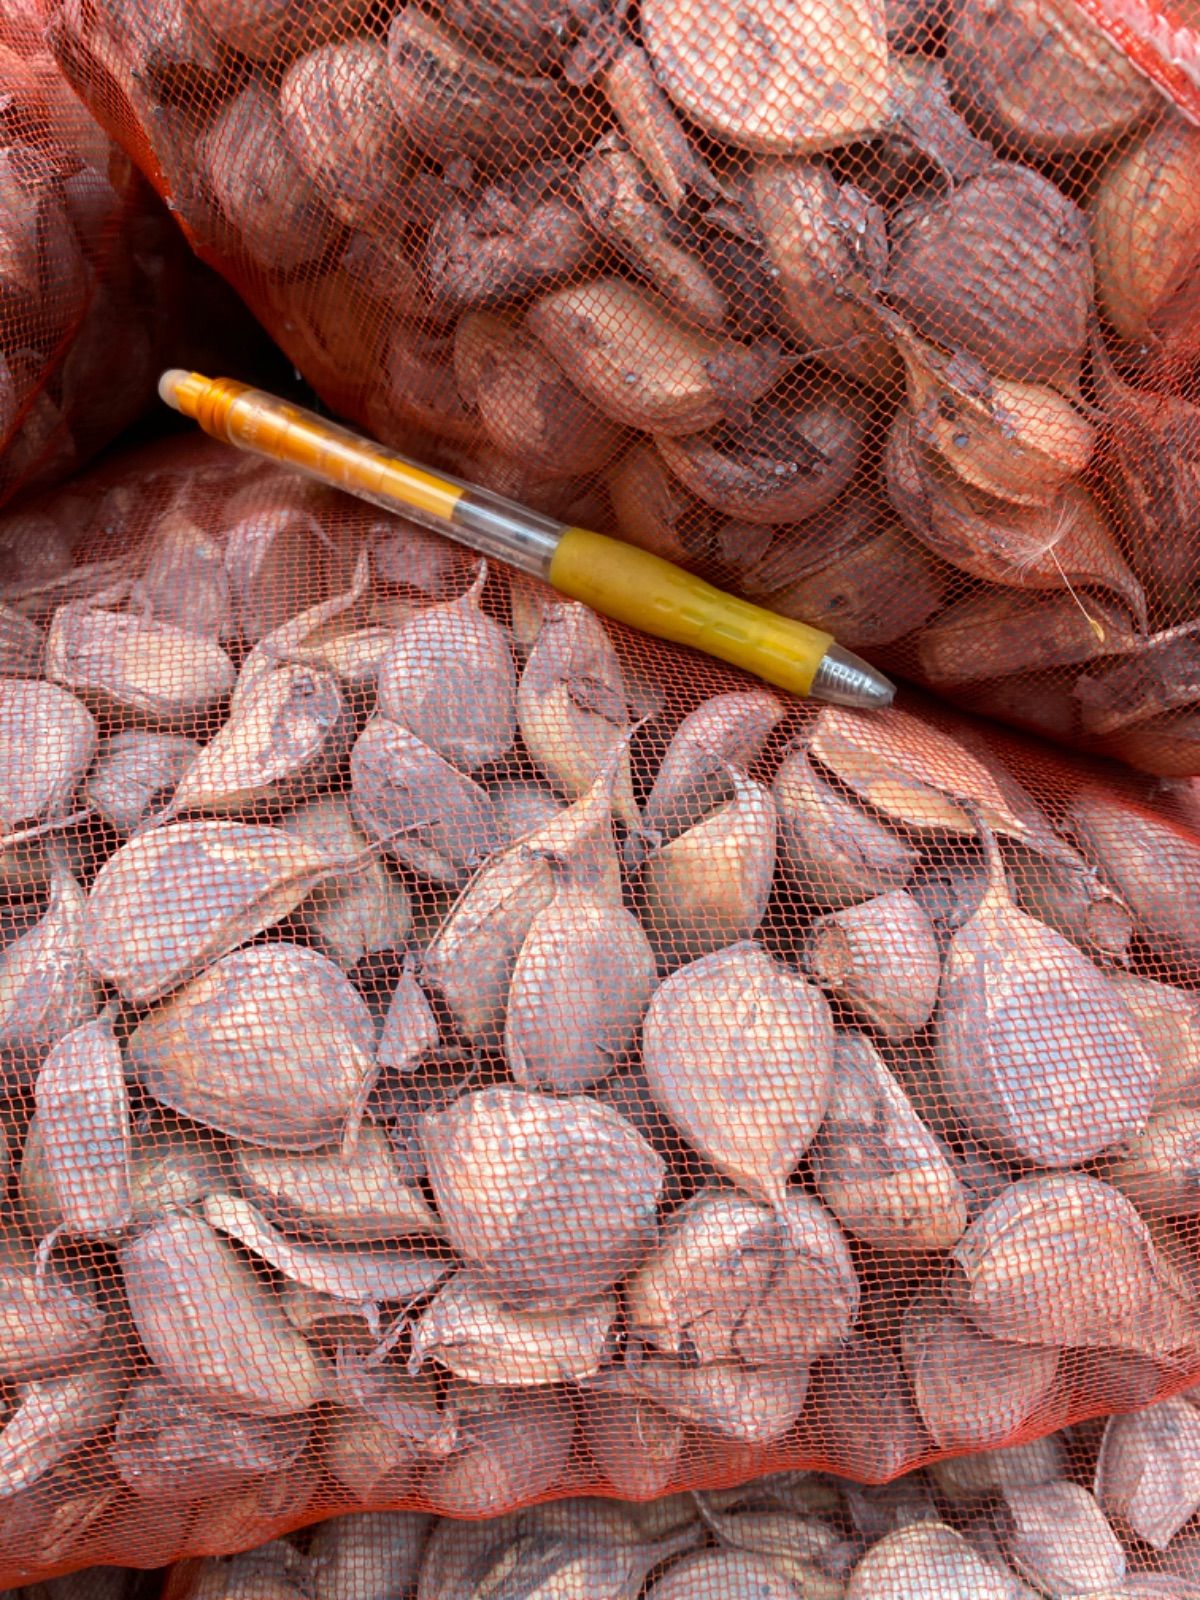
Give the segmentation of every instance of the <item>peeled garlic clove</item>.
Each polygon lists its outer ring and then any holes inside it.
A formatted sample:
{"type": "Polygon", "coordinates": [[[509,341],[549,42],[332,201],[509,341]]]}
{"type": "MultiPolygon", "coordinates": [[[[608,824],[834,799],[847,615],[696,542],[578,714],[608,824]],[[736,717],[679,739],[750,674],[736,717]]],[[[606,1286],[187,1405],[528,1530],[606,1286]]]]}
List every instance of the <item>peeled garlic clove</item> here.
{"type": "Polygon", "coordinates": [[[1169,960],[1200,963],[1200,932],[1194,912],[1200,893],[1200,843],[1182,826],[1088,786],[1075,795],[1067,810],[1067,825],[1084,853],[1132,910],[1139,931],[1156,953],[1169,960]]]}
{"type": "Polygon", "coordinates": [[[685,435],[715,425],[768,392],[783,371],[780,345],[770,340],[755,348],[720,338],[671,314],[645,290],[613,276],[547,292],[527,312],[528,325],[580,390],[613,421],[664,435],[685,435]]]}
{"type": "Polygon", "coordinates": [[[671,963],[719,949],[754,933],[763,917],[774,877],[777,828],[775,808],[770,791],[730,766],[727,771],[735,796],[716,811],[654,851],[643,864],[644,921],[655,947],[671,963]]]}
{"type": "Polygon", "coordinates": [[[937,1594],[953,1594],[961,1600],[1013,1600],[1013,1576],[980,1557],[963,1536],[942,1522],[925,1522],[898,1529],[871,1547],[855,1567],[846,1590],[846,1600],[914,1600],[937,1594]]]}
{"type": "Polygon", "coordinates": [[[608,903],[621,904],[621,881],[612,832],[612,789],[618,762],[627,759],[623,749],[614,755],[584,797],[517,841],[485,865],[445,918],[422,958],[422,974],[444,998],[461,1032],[477,1044],[501,1038],[507,997],[515,961],[536,916],[552,904],[561,875],[603,894],[608,903]]]}
{"type": "Polygon", "coordinates": [[[483,562],[471,588],[457,600],[418,611],[398,629],[391,648],[380,665],[377,681],[378,704],[383,715],[404,727],[444,759],[467,773],[498,759],[510,748],[516,729],[516,673],[507,632],[480,609],[480,599],[488,572],[483,562]]]}
{"type": "Polygon", "coordinates": [[[560,889],[552,904],[534,918],[518,955],[509,990],[504,1034],[505,1052],[514,1080],[525,1088],[548,1088],[568,1093],[584,1089],[604,1079],[632,1045],[656,982],[655,957],[638,920],[623,908],[592,893],[560,889]]]}
{"type": "Polygon", "coordinates": [[[84,948],[92,972],[114,985],[133,1005],[150,1002],[294,910],[322,880],[336,875],[340,863],[276,828],[225,821],[201,820],[170,825],[133,838],[106,861],[90,888],[84,921],[84,948]]]}
{"type": "Polygon", "coordinates": [[[800,742],[790,746],[776,773],[773,790],[778,818],[782,861],[792,887],[809,902],[837,907],[849,906],[902,888],[911,878],[918,859],[916,851],[869,812],[828,784],[809,760],[800,742]]]}
{"type": "MultiPolygon", "coordinates": [[[[411,902],[405,887],[380,861],[371,862],[337,882],[322,883],[297,911],[316,947],[348,973],[368,954],[403,947],[411,925],[411,902]]],[[[345,798],[328,796],[309,802],[281,819],[282,830],[334,859],[364,858],[369,849],[368,839],[357,827],[345,798]]]]}
{"type": "Polygon", "coordinates": [[[728,1178],[771,1206],[782,1207],[787,1179],[819,1128],[831,1092],[834,1037],[828,1006],[818,990],[751,943],[743,942],[700,959],[670,976],[652,998],[643,1029],[643,1064],[654,1098],[692,1145],[728,1178]]]}
{"type": "Polygon", "coordinates": [[[103,1238],[120,1232],[134,1220],[130,1177],[132,1132],[130,1108],[122,1054],[107,1017],[80,1026],[60,1040],[39,1069],[35,1087],[36,1114],[45,1162],[65,1233],[103,1238]]]}
{"type": "Polygon", "coordinates": [[[50,898],[44,915],[31,929],[0,950],[0,1056],[10,1079],[28,1078],[48,1049],[96,1015],[97,996],[85,956],[84,939],[86,901],[78,883],[57,857],[52,854],[50,898]]]}
{"type": "Polygon", "coordinates": [[[728,767],[747,769],[760,757],[766,741],[785,713],[775,694],[756,689],[713,696],[687,715],[677,728],[659,766],[649,798],[643,810],[643,829],[673,837],[709,814],[715,806],[728,800],[733,790],[728,767]]]}
{"type": "Polygon", "coordinates": [[[887,1038],[902,1040],[923,1028],[934,1014],[941,972],[940,954],[932,925],[919,903],[901,889],[815,919],[806,943],[806,964],[810,973],[825,989],[846,1002],[887,1038]]]}
{"type": "Polygon", "coordinates": [[[183,1115],[255,1144],[290,1150],[312,1150],[337,1138],[356,1118],[376,1074],[374,1025],[365,1002],[341,972],[316,951],[278,941],[233,952],[143,1018],[128,1042],[130,1062],[153,1097],[183,1115]]]}
{"type": "Polygon", "coordinates": [[[967,1196],[943,1147],[921,1120],[872,1045],[862,1035],[840,1034],[835,1040],[833,1092],[812,1152],[813,1171],[821,1198],[849,1232],[880,1250],[924,1251],[950,1248],[962,1234],[967,1222],[967,1196]]]}
{"type": "Polygon", "coordinates": [[[981,1329],[998,1338],[1032,1344],[1128,1349],[1153,1356],[1181,1348],[1196,1337],[1196,1313],[1174,1274],[1157,1253],[1150,1234],[1129,1201],[1101,1181],[1077,1172],[1016,1181],[971,1224],[952,1252],[961,1274],[954,1287],[960,1307],[981,1329]]]}
{"type": "MultiPolygon", "coordinates": [[[[627,737],[631,723],[621,666],[605,627],[595,613],[579,603],[567,602],[551,607],[528,657],[517,691],[517,713],[521,734],[533,759],[554,785],[573,798],[580,798],[594,782],[613,753],[627,737]]],[[[617,816],[631,828],[638,828],[641,819],[632,792],[627,748],[620,753],[614,803],[617,816]]]]}
{"type": "Polygon", "coordinates": [[[222,1492],[259,1475],[282,1470],[298,1457],[309,1437],[309,1424],[300,1417],[254,1417],[201,1405],[157,1377],[151,1375],[136,1382],[126,1394],[118,1416],[110,1454],[121,1480],[143,1500],[179,1501],[222,1492]]]}
{"type": "Polygon", "coordinates": [[[304,1411],[323,1396],[324,1380],[319,1362],[306,1341],[287,1324],[272,1294],[228,1242],[198,1216],[178,1212],[158,1220],[123,1244],[120,1253],[124,1287],[133,1321],[145,1349],[165,1379],[202,1401],[260,1415],[285,1415],[304,1411]]]}
{"type": "Polygon", "coordinates": [[[456,884],[497,849],[499,841],[494,809],[486,792],[400,725],[378,715],[368,723],[351,750],[351,808],[357,823],[395,857],[436,882],[456,884]]]}
{"type": "Polygon", "coordinates": [[[106,1429],[117,1413],[124,1381],[123,1365],[110,1354],[90,1361],[63,1376],[36,1379],[17,1388],[14,1410],[0,1430],[0,1496],[13,1496],[45,1476],[73,1452],[106,1429]]]}
{"type": "Polygon", "coordinates": [[[1111,1153],[1103,1168],[1103,1177],[1137,1206],[1149,1218],[1163,1213],[1189,1215],[1200,1213],[1200,1109],[1177,1106],[1158,1111],[1146,1124],[1120,1143],[1111,1153]]]}
{"type": "Polygon", "coordinates": [[[420,1137],[438,1210],[454,1248],[478,1269],[483,1285],[516,1309],[562,1309],[605,1290],[640,1260],[652,1238],[656,1206],[666,1173],[663,1161],[622,1117],[584,1096],[561,1100],[504,1086],[467,1093],[445,1110],[424,1118],[420,1137]]]}
{"type": "Polygon", "coordinates": [[[1200,999],[1188,991],[1114,969],[1109,980],[1133,1015],[1140,1032],[1159,1063],[1160,1070],[1155,1111],[1170,1109],[1181,1097],[1191,1098],[1195,1089],[1200,1086],[1200,999]]]}
{"type": "Polygon", "coordinates": [[[149,821],[157,819],[168,806],[182,777],[201,751],[201,746],[191,738],[136,729],[119,732],[103,742],[83,793],[88,804],[114,828],[125,839],[149,821]]]}
{"type": "MultiPolygon", "coordinates": [[[[421,1492],[441,1515],[453,1516],[493,1516],[529,1502],[561,1479],[569,1458],[575,1421],[568,1399],[561,1394],[480,1388],[474,1391],[462,1417],[461,1450],[428,1470],[421,1492]]],[[[452,1404],[463,1395],[462,1387],[450,1390],[452,1404]]]]}
{"type": "Polygon", "coordinates": [[[6,832],[60,813],[90,765],[96,749],[96,727],[92,715],[76,697],[52,683],[15,678],[0,680],[0,823],[6,832]]]}
{"type": "Polygon", "coordinates": [[[707,131],[744,149],[791,155],[869,138],[884,128],[887,111],[887,37],[882,8],[856,0],[827,0],[805,21],[789,8],[758,8],[752,38],[745,28],[745,20],[731,0],[703,9],[681,9],[665,0],[649,0],[640,24],[657,79],[676,107],[707,131]],[[703,64],[715,59],[723,62],[719,83],[703,64]],[[842,86],[836,97],[828,92],[831,82],[842,86]]]}
{"type": "Polygon", "coordinates": [[[12,1235],[0,1244],[0,1372],[16,1380],[30,1380],[73,1364],[99,1346],[107,1320],[90,1279],[83,1273],[67,1273],[51,1259],[39,1280],[32,1247],[12,1235]]]}
{"type": "Polygon", "coordinates": [[[904,1366],[923,1421],[935,1443],[943,1450],[991,1450],[1017,1432],[1053,1394],[1061,1358],[1058,1349],[1011,1343],[990,1337],[965,1317],[934,1299],[916,1300],[905,1316],[902,1340],[904,1366]]]}
{"type": "Polygon", "coordinates": [[[1008,1486],[1001,1491],[1000,1538],[1010,1563],[1042,1592],[1053,1597],[1065,1597],[1118,1587],[1127,1570],[1124,1551],[1092,1495],[1078,1484],[1060,1481],[1034,1486],[1008,1486]]]}
{"type": "Polygon", "coordinates": [[[462,1380],[485,1385],[526,1386],[585,1380],[597,1374],[606,1356],[617,1309],[616,1297],[609,1293],[562,1311],[516,1311],[503,1305],[470,1270],[457,1272],[438,1292],[414,1324],[409,1371],[417,1372],[430,1357],[462,1380]]]}
{"type": "Polygon", "coordinates": [[[1009,1487],[1026,1487],[1052,1483],[1066,1477],[1065,1435],[1052,1434],[1011,1447],[948,1458],[931,1463],[928,1470],[938,1490],[955,1505],[986,1498],[1009,1487]]]}
{"type": "Polygon", "coordinates": [[[1105,168],[1090,206],[1097,295],[1102,310],[1122,340],[1147,339],[1156,312],[1167,302],[1195,264],[1200,223],[1200,197],[1191,179],[1200,158],[1200,132],[1178,113],[1163,107],[1148,129],[1105,168]]]}
{"type": "Polygon", "coordinates": [[[260,806],[287,804],[324,783],[346,754],[352,733],[351,717],[336,679],[331,673],[286,663],[256,677],[245,693],[238,696],[229,716],[180,777],[170,808],[171,815],[194,811],[225,812],[251,811],[260,806]]]}
{"type": "Polygon", "coordinates": [[[627,1344],[626,1367],[632,1382],[641,1392],[685,1421],[727,1439],[749,1444],[764,1444],[780,1438],[792,1427],[804,1406],[808,1388],[808,1367],[806,1363],[754,1368],[733,1362],[718,1362],[696,1365],[673,1357],[644,1353],[638,1340],[631,1338],[627,1344]]]}
{"type": "Polygon", "coordinates": [[[1164,1550],[1200,1507],[1200,1413],[1183,1395],[1157,1403],[1140,1412],[1113,1417],[1107,1422],[1096,1466],[1095,1492],[1103,1511],[1157,1550],[1164,1550]]]}
{"type": "Polygon", "coordinates": [[[350,1157],[335,1149],[292,1154],[245,1145],[234,1149],[234,1168],[249,1196],[278,1226],[339,1243],[353,1244],[441,1231],[440,1225],[418,1188],[404,1181],[384,1131],[368,1123],[360,1130],[355,1150],[350,1157]]]}
{"type": "Polygon", "coordinates": [[[74,601],[57,610],[47,636],[45,663],[47,677],[117,715],[125,713],[153,726],[181,726],[210,711],[233,687],[236,669],[221,645],[171,624],[74,601]]]}
{"type": "Polygon", "coordinates": [[[935,199],[919,198],[901,209],[895,221],[886,282],[887,300],[926,338],[949,350],[965,350],[997,377],[1053,382],[1077,370],[1086,340],[1092,290],[1092,264],[1085,216],[1046,176],[1017,163],[997,162],[935,199]]]}
{"type": "Polygon", "coordinates": [[[583,1426],[590,1454],[602,1474],[606,1486],[618,1494],[641,1497],[661,1495],[674,1478],[683,1449],[684,1435],[682,1422],[633,1388],[623,1367],[607,1369],[584,1388],[583,1426]]]}

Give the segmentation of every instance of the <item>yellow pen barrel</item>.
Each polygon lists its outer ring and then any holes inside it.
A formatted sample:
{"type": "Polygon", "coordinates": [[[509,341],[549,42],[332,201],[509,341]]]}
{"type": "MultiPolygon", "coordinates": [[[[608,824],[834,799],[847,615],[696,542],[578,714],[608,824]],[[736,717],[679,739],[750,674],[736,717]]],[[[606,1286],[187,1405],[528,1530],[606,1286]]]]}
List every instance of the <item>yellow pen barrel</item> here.
{"type": "Polygon", "coordinates": [[[726,593],[649,552],[579,527],[565,530],[550,567],[549,580],[556,589],[590,605],[603,614],[664,639],[685,644],[746,669],[774,685],[804,696],[810,692],[815,674],[834,642],[831,635],[801,622],[775,614],[726,593]]]}

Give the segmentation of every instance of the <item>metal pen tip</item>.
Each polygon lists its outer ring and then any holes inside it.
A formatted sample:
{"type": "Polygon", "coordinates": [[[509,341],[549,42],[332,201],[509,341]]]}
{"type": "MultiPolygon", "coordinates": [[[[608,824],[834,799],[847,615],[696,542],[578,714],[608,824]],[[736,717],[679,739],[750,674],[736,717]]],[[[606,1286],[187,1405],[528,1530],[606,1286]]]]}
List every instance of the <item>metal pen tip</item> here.
{"type": "Polygon", "coordinates": [[[835,643],[830,645],[815,672],[809,693],[812,698],[835,704],[862,709],[881,709],[890,705],[895,697],[895,686],[890,680],[848,649],[835,643]]]}

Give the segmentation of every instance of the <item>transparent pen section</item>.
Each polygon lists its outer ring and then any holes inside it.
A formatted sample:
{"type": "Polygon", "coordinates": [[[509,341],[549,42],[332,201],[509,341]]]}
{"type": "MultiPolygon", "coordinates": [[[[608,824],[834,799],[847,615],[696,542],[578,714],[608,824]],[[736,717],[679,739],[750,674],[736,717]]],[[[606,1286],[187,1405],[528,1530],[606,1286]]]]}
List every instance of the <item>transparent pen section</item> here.
{"type": "Polygon", "coordinates": [[[504,561],[537,578],[548,580],[552,558],[566,527],[554,519],[524,508],[488,491],[473,487],[468,489],[453,511],[451,532],[460,528],[464,543],[484,555],[504,561]]]}

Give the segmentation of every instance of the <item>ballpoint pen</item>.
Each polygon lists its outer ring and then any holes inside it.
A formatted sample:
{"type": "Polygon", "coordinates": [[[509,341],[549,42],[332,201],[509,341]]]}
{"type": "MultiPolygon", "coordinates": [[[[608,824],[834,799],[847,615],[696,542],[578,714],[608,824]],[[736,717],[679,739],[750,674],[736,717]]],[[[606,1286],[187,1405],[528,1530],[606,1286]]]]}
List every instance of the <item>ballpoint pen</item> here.
{"type": "Polygon", "coordinates": [[[163,400],[219,440],[263,456],[439,532],[481,554],[510,564],[612,619],[727,661],[795,694],[868,710],[890,705],[896,691],[889,680],[822,630],[777,614],[726,593],[656,555],[612,537],[562,523],[491,492],[417,463],[314,413],[239,382],[173,369],[162,374],[158,389],[163,400]]]}

